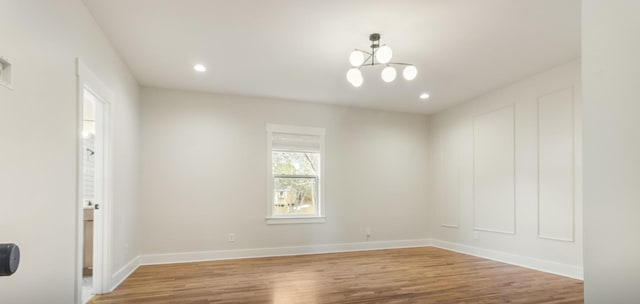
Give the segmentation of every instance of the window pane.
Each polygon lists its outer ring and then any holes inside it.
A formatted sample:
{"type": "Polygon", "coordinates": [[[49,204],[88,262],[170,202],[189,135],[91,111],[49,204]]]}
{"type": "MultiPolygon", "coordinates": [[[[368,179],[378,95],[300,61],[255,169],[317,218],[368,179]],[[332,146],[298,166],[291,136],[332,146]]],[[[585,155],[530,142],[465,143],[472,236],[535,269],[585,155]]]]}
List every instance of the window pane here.
{"type": "Polygon", "coordinates": [[[273,175],[318,175],[320,161],[320,154],[318,153],[291,152],[273,151],[272,156],[273,175]]]}
{"type": "Polygon", "coordinates": [[[273,215],[312,215],[317,214],[317,196],[316,192],[317,186],[317,178],[311,177],[274,177],[274,198],[273,215]]]}

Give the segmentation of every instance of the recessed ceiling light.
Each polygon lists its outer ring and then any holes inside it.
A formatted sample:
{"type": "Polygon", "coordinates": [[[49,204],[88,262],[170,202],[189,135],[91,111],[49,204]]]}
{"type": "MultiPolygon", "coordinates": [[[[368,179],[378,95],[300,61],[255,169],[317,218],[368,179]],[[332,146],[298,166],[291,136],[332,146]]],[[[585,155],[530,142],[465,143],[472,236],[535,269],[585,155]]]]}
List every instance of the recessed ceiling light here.
{"type": "Polygon", "coordinates": [[[421,99],[425,100],[429,98],[431,96],[427,93],[423,93],[420,95],[420,99],[421,99]]]}
{"type": "Polygon", "coordinates": [[[205,72],[207,69],[204,65],[200,64],[197,64],[193,67],[195,71],[201,72],[205,72]]]}

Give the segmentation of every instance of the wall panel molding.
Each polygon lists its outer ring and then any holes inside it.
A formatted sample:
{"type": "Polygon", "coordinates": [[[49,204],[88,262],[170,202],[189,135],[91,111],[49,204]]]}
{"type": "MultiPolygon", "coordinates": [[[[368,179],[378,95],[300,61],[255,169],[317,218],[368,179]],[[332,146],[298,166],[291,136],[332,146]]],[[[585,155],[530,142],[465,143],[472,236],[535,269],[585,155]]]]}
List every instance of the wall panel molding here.
{"type": "MultiPolygon", "coordinates": [[[[432,116],[430,122],[434,150],[431,159],[433,187],[443,178],[440,168],[440,136],[445,136],[453,130],[457,132],[456,146],[460,152],[461,208],[458,228],[444,226],[451,223],[439,214],[433,214],[432,235],[439,240],[453,242],[451,248],[465,252],[541,268],[578,276],[584,259],[583,248],[584,243],[583,164],[582,94],[580,72],[580,58],[489,93],[432,116]],[[557,113],[568,113],[568,106],[557,110],[548,105],[553,104],[548,97],[563,92],[572,91],[572,138],[567,138],[569,133],[555,134],[541,134],[539,128],[556,128],[554,117],[560,118],[562,130],[567,130],[567,115],[557,113]],[[559,194],[572,194],[570,212],[558,213],[551,209],[540,217],[540,205],[544,206],[553,188],[544,188],[545,185],[561,186],[559,194]],[[572,169],[566,166],[571,161],[567,156],[559,162],[564,168],[552,162],[559,159],[540,157],[540,143],[563,148],[559,151],[567,151],[562,140],[572,145],[572,169]],[[489,157],[480,156],[481,132],[497,135],[506,134],[510,138],[513,130],[513,142],[508,147],[503,143],[486,148],[489,157]],[[492,166],[482,168],[481,164],[488,164],[502,166],[505,161],[499,154],[504,154],[512,168],[491,172],[492,166]],[[483,172],[505,177],[497,179],[491,176],[481,176],[483,172]],[[553,173],[559,168],[574,175],[553,173]],[[481,193],[488,188],[495,189],[493,193],[481,193]],[[540,103],[543,110],[550,110],[539,116],[540,103]],[[560,145],[555,144],[553,140],[560,140],[560,145]],[[496,156],[497,160],[492,162],[491,156],[496,156]],[[558,176],[560,183],[553,181],[558,176]],[[506,195],[503,202],[500,195],[506,195]],[[572,193],[563,191],[570,188],[572,193]]],[[[437,191],[433,191],[433,206],[440,206],[437,191]]],[[[558,105],[567,105],[566,100],[558,105]]]]}
{"type": "Polygon", "coordinates": [[[442,227],[453,228],[458,228],[460,220],[462,188],[461,187],[460,164],[461,160],[458,142],[459,138],[457,132],[454,128],[447,128],[440,131],[439,140],[439,166],[438,209],[439,217],[442,227]]]}
{"type": "Polygon", "coordinates": [[[515,150],[515,106],[514,104],[473,116],[473,230],[509,234],[516,234],[515,150]]]}
{"type": "Polygon", "coordinates": [[[575,238],[575,141],[574,118],[574,88],[573,86],[542,95],[537,98],[537,115],[538,181],[538,238],[569,242],[573,242],[575,238]]]}

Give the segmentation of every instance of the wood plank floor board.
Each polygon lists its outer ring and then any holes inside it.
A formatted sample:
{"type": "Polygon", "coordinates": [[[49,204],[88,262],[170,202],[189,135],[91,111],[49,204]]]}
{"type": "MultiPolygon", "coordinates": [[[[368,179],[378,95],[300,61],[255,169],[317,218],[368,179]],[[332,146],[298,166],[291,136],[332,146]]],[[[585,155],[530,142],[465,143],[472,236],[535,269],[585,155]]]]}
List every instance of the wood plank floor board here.
{"type": "Polygon", "coordinates": [[[95,296],[91,304],[137,303],[221,303],[275,303],[279,304],[298,303],[322,304],[327,303],[553,303],[583,303],[583,285],[582,281],[431,247],[279,257],[144,266],[140,267],[111,294],[95,296]]]}

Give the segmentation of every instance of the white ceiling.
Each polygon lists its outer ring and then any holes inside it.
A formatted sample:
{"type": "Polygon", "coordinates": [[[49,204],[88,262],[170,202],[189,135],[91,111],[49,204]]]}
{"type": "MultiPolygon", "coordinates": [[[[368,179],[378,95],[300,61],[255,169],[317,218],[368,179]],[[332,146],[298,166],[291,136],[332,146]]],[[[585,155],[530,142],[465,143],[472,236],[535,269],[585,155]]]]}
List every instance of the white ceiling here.
{"type": "Polygon", "coordinates": [[[580,0],[352,0],[301,1],[297,0],[108,0],[83,0],[129,66],[141,85],[158,87],[270,97],[420,113],[432,113],[578,57],[580,53],[580,0]],[[382,33],[382,43],[388,44],[394,51],[394,61],[413,62],[420,72],[414,81],[408,82],[400,77],[393,83],[384,83],[380,78],[380,68],[363,72],[365,81],[361,88],[354,88],[346,80],[346,71],[350,68],[348,58],[352,49],[369,47],[368,35],[373,32],[382,33]],[[209,69],[203,75],[192,70],[195,63],[204,63],[209,69]],[[427,90],[432,96],[427,102],[421,101],[418,96],[427,90]]]}

